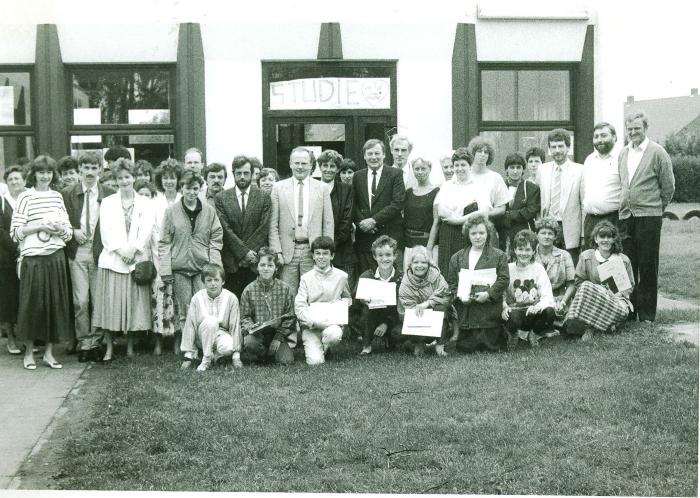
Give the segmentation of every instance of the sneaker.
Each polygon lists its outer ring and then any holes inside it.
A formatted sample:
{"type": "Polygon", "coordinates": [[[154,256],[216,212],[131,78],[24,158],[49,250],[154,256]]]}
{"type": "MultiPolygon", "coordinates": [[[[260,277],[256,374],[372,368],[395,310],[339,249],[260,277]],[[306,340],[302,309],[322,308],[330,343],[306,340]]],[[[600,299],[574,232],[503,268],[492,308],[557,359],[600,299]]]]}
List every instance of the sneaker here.
{"type": "Polygon", "coordinates": [[[557,330],[549,330],[544,333],[544,337],[546,338],[550,338],[559,336],[560,334],[561,333],[557,330]]]}
{"type": "Polygon", "coordinates": [[[190,358],[185,358],[180,367],[183,371],[184,370],[191,368],[193,366],[194,360],[190,358]]]}
{"type": "Polygon", "coordinates": [[[363,348],[359,354],[362,355],[367,355],[371,354],[372,350],[372,345],[368,346],[363,347],[363,348]]]}
{"type": "Polygon", "coordinates": [[[209,367],[209,362],[203,360],[197,368],[196,371],[198,372],[202,372],[206,371],[209,367]]]}
{"type": "Polygon", "coordinates": [[[232,364],[233,368],[242,368],[243,366],[243,364],[240,358],[233,358],[232,360],[232,364]]]}
{"type": "Polygon", "coordinates": [[[422,342],[419,343],[414,346],[413,356],[421,356],[424,354],[425,348],[425,344],[422,342]]]}
{"type": "Polygon", "coordinates": [[[528,336],[528,339],[530,346],[534,348],[539,347],[539,341],[540,337],[536,334],[534,332],[530,332],[528,336]]]}
{"type": "Polygon", "coordinates": [[[445,350],[445,345],[443,344],[439,344],[435,346],[435,351],[438,357],[444,357],[448,356],[448,354],[445,350]]]}

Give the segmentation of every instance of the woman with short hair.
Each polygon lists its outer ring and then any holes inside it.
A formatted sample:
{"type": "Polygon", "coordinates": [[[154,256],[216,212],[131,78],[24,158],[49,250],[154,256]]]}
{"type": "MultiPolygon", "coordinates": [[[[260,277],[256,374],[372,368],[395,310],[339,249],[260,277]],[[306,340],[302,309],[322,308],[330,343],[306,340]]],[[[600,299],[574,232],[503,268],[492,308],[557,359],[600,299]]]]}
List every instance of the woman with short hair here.
{"type": "Polygon", "coordinates": [[[151,200],[137,194],[134,189],[134,163],[127,159],[121,158],[112,163],[111,172],[116,180],[119,191],[103,199],[100,208],[100,227],[103,249],[99,257],[94,308],[93,325],[104,330],[107,349],[102,362],[110,362],[113,358],[113,335],[121,333],[127,334],[127,356],[134,356],[134,332],[150,330],[152,325],[151,306],[151,288],[152,280],[137,282],[138,274],[134,274],[137,263],[145,263],[139,267],[146,269],[153,261],[155,214],[151,200]]]}
{"type": "Polygon", "coordinates": [[[591,235],[591,248],[581,253],[576,269],[575,281],[577,290],[566,317],[566,334],[580,336],[582,340],[590,340],[594,332],[603,332],[613,330],[626,319],[633,308],[630,298],[635,284],[631,263],[628,257],[621,252],[622,248],[619,232],[616,226],[608,221],[602,221],[595,226],[591,235]],[[623,291],[619,291],[607,282],[602,283],[598,271],[600,264],[617,261],[623,265],[632,287],[623,291]]]}
{"type": "Polygon", "coordinates": [[[56,162],[50,156],[40,155],[31,162],[27,179],[31,188],[20,195],[11,222],[10,233],[14,241],[19,243],[19,306],[16,331],[17,339],[25,344],[24,369],[36,370],[33,354],[35,341],[43,341],[47,345],[41,362],[53,369],[63,368],[53,355],[53,344],[70,342],[74,334],[68,271],[64,251],[65,243],[72,238],[72,229],[61,194],[55,190],[59,182],[56,162]]]}
{"type": "MultiPolygon", "coordinates": [[[[416,158],[411,162],[411,166],[416,185],[406,190],[404,201],[404,241],[405,247],[402,268],[407,268],[414,247],[428,245],[431,231],[434,223],[434,202],[440,188],[431,184],[430,179],[432,164],[428,159],[416,158]]],[[[434,243],[431,249],[432,261],[438,261],[438,246],[434,243]]]]}

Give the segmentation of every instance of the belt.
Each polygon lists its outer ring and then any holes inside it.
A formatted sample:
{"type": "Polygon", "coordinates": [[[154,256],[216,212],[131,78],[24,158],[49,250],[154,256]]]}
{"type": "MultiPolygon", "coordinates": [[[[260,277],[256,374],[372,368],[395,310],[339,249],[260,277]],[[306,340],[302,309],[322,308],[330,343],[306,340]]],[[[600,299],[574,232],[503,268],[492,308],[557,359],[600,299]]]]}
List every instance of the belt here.
{"type": "Polygon", "coordinates": [[[296,240],[295,238],[295,244],[307,244],[309,243],[308,239],[300,240],[296,240]]]}

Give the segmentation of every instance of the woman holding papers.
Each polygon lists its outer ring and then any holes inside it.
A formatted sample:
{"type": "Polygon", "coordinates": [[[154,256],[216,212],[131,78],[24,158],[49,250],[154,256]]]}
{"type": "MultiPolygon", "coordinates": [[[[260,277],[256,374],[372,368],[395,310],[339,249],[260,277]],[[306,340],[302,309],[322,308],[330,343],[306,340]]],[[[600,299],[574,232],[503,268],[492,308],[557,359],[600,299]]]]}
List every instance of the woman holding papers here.
{"type": "Polygon", "coordinates": [[[470,174],[470,165],[472,161],[472,155],[463,147],[457,149],[452,157],[454,169],[454,175],[452,179],[443,183],[434,201],[433,221],[427,245],[427,249],[432,252],[435,245],[439,245],[438,258],[438,266],[442,274],[446,276],[451,256],[468,244],[467,236],[463,234],[462,227],[470,214],[479,211],[487,213],[491,206],[489,198],[489,193],[471,179],[470,174]]]}
{"type": "Polygon", "coordinates": [[[509,270],[505,253],[489,244],[489,238],[493,228],[485,215],[479,213],[469,218],[464,226],[464,231],[470,240],[467,247],[454,254],[449,263],[448,281],[459,319],[459,338],[457,344],[458,349],[469,351],[479,348],[495,351],[502,348],[504,340],[501,321],[503,294],[509,284],[509,270]],[[478,272],[480,278],[476,285],[470,285],[469,276],[478,272]]]}
{"type": "Polygon", "coordinates": [[[554,302],[550,280],[543,266],[535,261],[535,251],[537,244],[537,239],[534,233],[526,229],[518,232],[512,240],[516,261],[509,264],[509,285],[504,296],[502,318],[506,321],[505,325],[509,340],[528,340],[531,346],[536,347],[540,338],[539,334],[552,327],[554,319],[554,302]]]}
{"type": "Polygon", "coordinates": [[[595,226],[591,236],[592,248],[581,253],[576,269],[575,280],[577,290],[566,318],[566,333],[574,335],[580,335],[582,340],[591,340],[594,331],[598,332],[614,329],[617,324],[625,320],[633,308],[630,298],[634,284],[632,268],[629,258],[620,252],[622,245],[617,227],[608,221],[602,221],[595,226]]]}
{"type": "Polygon", "coordinates": [[[558,237],[560,228],[557,220],[552,217],[544,217],[536,221],[535,226],[538,242],[534,260],[542,265],[549,277],[555,302],[555,326],[561,327],[570,302],[574,295],[576,288],[574,283],[575,269],[571,256],[567,251],[554,246],[554,242],[558,237]]]}
{"type": "MultiPolygon", "coordinates": [[[[436,347],[436,353],[440,356],[446,356],[445,345],[449,322],[456,318],[454,309],[450,304],[450,294],[448,285],[437,267],[432,264],[430,253],[424,246],[415,247],[400,286],[398,308],[399,314],[403,316],[414,313],[419,319],[427,309],[444,313],[441,336],[436,347]]],[[[430,337],[415,335],[406,342],[413,345],[413,353],[417,356],[423,354],[426,343],[433,341],[435,337],[430,337]]]]}

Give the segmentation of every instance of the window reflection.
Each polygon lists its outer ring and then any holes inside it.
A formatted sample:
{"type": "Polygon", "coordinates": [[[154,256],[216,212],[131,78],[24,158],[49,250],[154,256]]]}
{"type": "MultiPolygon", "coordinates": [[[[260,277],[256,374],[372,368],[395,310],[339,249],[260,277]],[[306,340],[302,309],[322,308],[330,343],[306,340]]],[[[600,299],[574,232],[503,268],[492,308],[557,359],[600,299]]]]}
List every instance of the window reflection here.
{"type": "MultiPolygon", "coordinates": [[[[480,135],[491,140],[495,145],[496,155],[491,167],[495,171],[504,174],[504,162],[507,155],[514,152],[518,152],[524,156],[528,149],[532,147],[539,147],[543,149],[546,155],[546,161],[552,160],[548,153],[548,143],[547,139],[548,133],[552,130],[540,130],[536,131],[484,131],[480,135]]],[[[571,132],[571,146],[569,150],[569,156],[573,161],[574,145],[574,139],[573,132],[571,132]]]]}
{"type": "Polygon", "coordinates": [[[71,154],[78,155],[81,151],[90,150],[97,150],[103,153],[110,147],[120,145],[126,147],[131,153],[134,161],[142,159],[146,160],[156,165],[162,161],[171,157],[175,157],[176,152],[175,150],[174,135],[164,134],[162,135],[75,135],[71,136],[71,154]]]}
{"type": "Polygon", "coordinates": [[[30,74],[27,72],[0,72],[0,126],[31,125],[31,109],[30,74]]]}
{"type": "Polygon", "coordinates": [[[34,158],[33,138],[29,136],[0,136],[0,177],[4,176],[4,171],[11,166],[18,164],[23,164],[34,158]]]}

